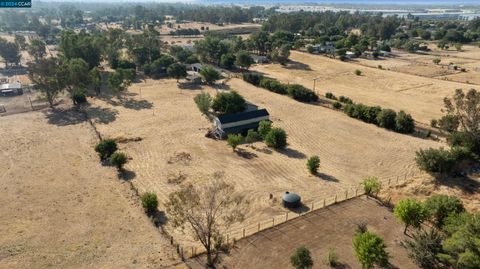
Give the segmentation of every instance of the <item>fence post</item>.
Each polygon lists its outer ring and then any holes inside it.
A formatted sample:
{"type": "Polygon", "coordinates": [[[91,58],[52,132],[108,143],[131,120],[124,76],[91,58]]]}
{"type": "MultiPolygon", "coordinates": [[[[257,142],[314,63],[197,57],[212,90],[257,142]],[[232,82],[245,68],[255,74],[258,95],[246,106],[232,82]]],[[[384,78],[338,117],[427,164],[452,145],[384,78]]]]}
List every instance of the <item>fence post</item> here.
{"type": "Polygon", "coordinates": [[[355,195],[357,198],[358,194],[358,189],[356,189],[355,191],[355,195]]]}
{"type": "Polygon", "coordinates": [[[337,203],[337,195],[335,195],[335,198],[334,203],[337,203]]]}
{"type": "Polygon", "coordinates": [[[272,218],[272,228],[274,225],[274,218],[272,218]]]}
{"type": "Polygon", "coordinates": [[[391,178],[389,178],[388,183],[389,186],[391,182],[391,178]]]}
{"type": "Polygon", "coordinates": [[[346,190],[345,195],[345,201],[348,197],[348,190],[346,190]]]}
{"type": "Polygon", "coordinates": [[[314,206],[314,202],[312,202],[312,206],[311,209],[313,212],[314,206]]]}
{"type": "Polygon", "coordinates": [[[243,239],[245,236],[245,228],[243,228],[243,239]]]}
{"type": "Polygon", "coordinates": [[[324,198],[323,203],[323,207],[327,206],[326,205],[326,200],[324,198]]]}
{"type": "Polygon", "coordinates": [[[288,212],[286,212],[286,220],[285,221],[289,220],[288,219],[288,212]]]}
{"type": "Polygon", "coordinates": [[[399,177],[400,176],[397,176],[396,178],[396,182],[398,185],[399,177]]]}
{"type": "Polygon", "coordinates": [[[192,245],[191,249],[191,253],[192,253],[191,257],[195,256],[194,255],[194,248],[192,245]]]}
{"type": "Polygon", "coordinates": [[[173,236],[171,236],[170,239],[170,244],[173,245],[173,236]]]}
{"type": "Polygon", "coordinates": [[[229,235],[227,233],[226,238],[226,242],[228,245],[229,239],[229,235]]]}
{"type": "Polygon", "coordinates": [[[258,226],[257,233],[260,229],[260,223],[259,221],[258,226]]]}

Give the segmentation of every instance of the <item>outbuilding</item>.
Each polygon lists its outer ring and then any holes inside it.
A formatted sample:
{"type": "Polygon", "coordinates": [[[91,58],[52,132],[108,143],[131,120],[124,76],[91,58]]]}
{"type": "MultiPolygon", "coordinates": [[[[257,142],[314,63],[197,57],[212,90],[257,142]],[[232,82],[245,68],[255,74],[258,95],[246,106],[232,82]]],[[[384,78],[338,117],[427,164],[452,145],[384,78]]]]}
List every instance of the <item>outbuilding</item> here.
{"type": "Polygon", "coordinates": [[[269,121],[269,112],[265,109],[261,109],[226,115],[222,115],[214,118],[214,135],[218,138],[225,138],[229,134],[246,134],[248,130],[253,129],[255,130],[258,129],[260,121],[265,120],[269,121]]]}
{"type": "Polygon", "coordinates": [[[10,96],[19,95],[23,94],[23,90],[22,85],[20,82],[15,82],[17,83],[11,83],[1,84],[0,87],[0,96],[10,96]]]}
{"type": "Polygon", "coordinates": [[[268,58],[266,56],[260,55],[256,55],[252,54],[251,57],[253,61],[255,64],[259,64],[268,63],[268,58]]]}
{"type": "Polygon", "coordinates": [[[286,191],[283,196],[282,198],[283,206],[287,208],[296,208],[300,206],[301,204],[301,197],[298,195],[297,194],[286,191]]]}

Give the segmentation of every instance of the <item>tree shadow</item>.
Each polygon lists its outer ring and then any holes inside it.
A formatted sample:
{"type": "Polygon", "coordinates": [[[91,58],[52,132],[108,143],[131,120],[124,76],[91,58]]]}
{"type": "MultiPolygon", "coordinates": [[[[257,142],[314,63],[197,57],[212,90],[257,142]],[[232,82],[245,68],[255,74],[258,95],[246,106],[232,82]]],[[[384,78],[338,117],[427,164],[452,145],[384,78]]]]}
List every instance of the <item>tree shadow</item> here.
{"type": "Polygon", "coordinates": [[[317,172],[313,175],[319,178],[327,181],[338,182],[340,181],[335,177],[331,175],[325,173],[319,172],[317,172]]]}
{"type": "Polygon", "coordinates": [[[256,147],[254,148],[252,147],[255,151],[260,152],[266,154],[271,154],[272,152],[272,150],[266,147],[262,148],[258,148],[256,147]]]}
{"type": "Polygon", "coordinates": [[[77,108],[73,107],[72,108],[64,109],[57,109],[57,108],[45,111],[44,113],[47,119],[49,124],[60,126],[76,125],[84,122],[88,120],[87,119],[85,115],[80,112],[77,108]]]}
{"type": "Polygon", "coordinates": [[[312,71],[312,70],[309,65],[301,62],[290,60],[284,67],[287,69],[292,69],[301,70],[312,71]]]}
{"type": "Polygon", "coordinates": [[[252,159],[258,157],[258,155],[252,152],[247,151],[247,150],[241,148],[237,148],[235,152],[239,156],[246,159],[252,159]]]}
{"type": "Polygon", "coordinates": [[[146,109],[150,109],[153,107],[153,103],[146,100],[136,100],[132,98],[129,99],[120,101],[122,102],[121,103],[125,108],[130,109],[139,110],[146,109]]]}
{"type": "Polygon", "coordinates": [[[468,176],[464,176],[452,177],[445,178],[439,177],[437,175],[435,183],[437,185],[442,185],[447,186],[453,188],[458,188],[464,192],[468,194],[473,194],[477,192],[478,192],[480,185],[480,181],[477,179],[472,178],[468,176]]]}
{"type": "Polygon", "coordinates": [[[118,175],[120,179],[124,180],[125,181],[129,181],[133,180],[136,176],[136,173],[134,171],[123,169],[124,170],[120,171],[118,175]]]}
{"type": "Polygon", "coordinates": [[[116,120],[118,113],[117,111],[109,108],[105,108],[88,106],[85,110],[88,114],[92,121],[103,124],[107,124],[112,122],[116,120]]]}
{"type": "Polygon", "coordinates": [[[299,159],[305,159],[306,157],[307,156],[303,153],[297,150],[289,148],[284,149],[277,152],[279,152],[285,155],[290,158],[299,159]]]}
{"type": "Polygon", "coordinates": [[[180,89],[195,90],[201,90],[203,88],[201,84],[188,82],[181,82],[177,84],[180,89]]]}

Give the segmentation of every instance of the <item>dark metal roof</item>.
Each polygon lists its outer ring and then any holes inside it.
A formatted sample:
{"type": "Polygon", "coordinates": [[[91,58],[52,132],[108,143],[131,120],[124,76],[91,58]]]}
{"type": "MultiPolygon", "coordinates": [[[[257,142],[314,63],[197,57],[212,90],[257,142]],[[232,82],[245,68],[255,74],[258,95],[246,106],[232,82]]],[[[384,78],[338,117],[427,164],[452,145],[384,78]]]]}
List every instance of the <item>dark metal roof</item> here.
{"type": "Polygon", "coordinates": [[[252,119],[260,117],[269,116],[268,110],[264,109],[259,109],[261,110],[257,110],[251,111],[238,113],[234,114],[219,116],[218,119],[220,123],[224,124],[228,123],[235,122],[252,119]]]}
{"type": "Polygon", "coordinates": [[[256,130],[259,126],[259,122],[255,122],[255,123],[246,124],[228,128],[223,129],[223,131],[227,134],[236,134],[245,132],[251,129],[254,130],[256,130]]]}

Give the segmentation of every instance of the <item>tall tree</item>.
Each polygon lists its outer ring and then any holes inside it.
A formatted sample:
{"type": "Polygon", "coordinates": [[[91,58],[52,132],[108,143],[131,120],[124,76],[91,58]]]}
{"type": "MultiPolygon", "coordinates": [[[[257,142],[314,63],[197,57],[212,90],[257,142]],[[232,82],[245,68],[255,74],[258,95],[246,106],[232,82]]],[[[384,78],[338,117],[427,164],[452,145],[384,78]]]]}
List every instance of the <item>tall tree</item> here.
{"type": "Polygon", "coordinates": [[[5,63],[5,68],[8,68],[9,63],[12,64],[19,64],[21,57],[20,50],[19,52],[19,47],[16,43],[10,42],[4,39],[0,38],[0,55],[3,59],[5,63]]]}
{"type": "Polygon", "coordinates": [[[55,100],[58,96],[65,88],[65,75],[62,69],[59,64],[58,59],[54,58],[49,58],[47,59],[40,59],[38,63],[30,63],[28,67],[28,71],[30,79],[35,86],[47,100],[52,108],[53,107],[55,100]]]}
{"type": "Polygon", "coordinates": [[[30,44],[27,48],[28,53],[33,57],[34,57],[35,62],[37,62],[46,55],[46,47],[45,42],[39,39],[33,39],[30,44]]]}

